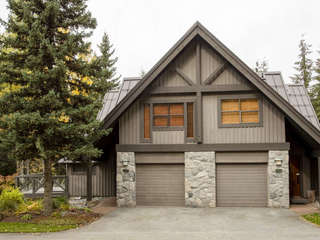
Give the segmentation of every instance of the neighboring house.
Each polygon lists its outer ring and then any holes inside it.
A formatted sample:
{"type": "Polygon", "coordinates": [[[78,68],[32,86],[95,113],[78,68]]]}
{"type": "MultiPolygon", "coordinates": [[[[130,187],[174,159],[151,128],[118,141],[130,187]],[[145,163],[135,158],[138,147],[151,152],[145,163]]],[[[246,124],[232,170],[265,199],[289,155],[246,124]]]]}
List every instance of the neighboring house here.
{"type": "Polygon", "coordinates": [[[142,205],[206,207],[225,206],[254,206],[289,207],[290,201],[304,201],[312,192],[319,198],[320,125],[306,91],[302,85],[285,85],[280,72],[265,73],[263,79],[259,76],[200,24],[196,23],[142,79],[125,79],[121,88],[106,95],[103,109],[99,114],[105,128],[113,128],[112,134],[100,140],[99,146],[105,150],[101,159],[110,173],[108,179],[101,180],[112,196],[117,196],[118,207],[142,205]]]}

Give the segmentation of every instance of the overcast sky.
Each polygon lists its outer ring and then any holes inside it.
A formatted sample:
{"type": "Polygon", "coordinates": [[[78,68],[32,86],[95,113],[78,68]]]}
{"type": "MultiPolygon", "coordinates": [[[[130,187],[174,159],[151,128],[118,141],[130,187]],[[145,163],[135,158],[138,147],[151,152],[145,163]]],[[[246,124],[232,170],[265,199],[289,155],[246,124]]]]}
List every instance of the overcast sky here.
{"type": "MultiPolygon", "coordinates": [[[[286,82],[290,82],[289,77],[294,73],[293,66],[298,54],[298,44],[303,33],[308,42],[312,44],[313,58],[320,57],[315,51],[320,49],[320,0],[210,0],[184,1],[170,0],[117,0],[113,1],[97,0],[89,0],[88,4],[93,16],[97,18],[98,26],[91,40],[94,46],[100,42],[103,32],[107,32],[116,50],[116,54],[119,58],[117,66],[120,74],[124,77],[139,76],[142,69],[148,71],[191,26],[198,20],[221,41],[246,63],[253,68],[256,60],[266,58],[270,66],[269,70],[282,72],[286,82]]],[[[0,17],[4,18],[7,14],[5,0],[0,0],[0,17]]]]}

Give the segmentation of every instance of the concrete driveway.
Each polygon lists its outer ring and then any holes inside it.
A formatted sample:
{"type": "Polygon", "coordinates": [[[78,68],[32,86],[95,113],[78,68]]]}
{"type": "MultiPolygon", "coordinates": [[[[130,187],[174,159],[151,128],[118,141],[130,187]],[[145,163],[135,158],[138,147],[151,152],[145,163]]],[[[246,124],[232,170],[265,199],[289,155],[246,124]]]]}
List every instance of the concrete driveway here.
{"type": "Polygon", "coordinates": [[[285,239],[296,240],[316,240],[320,239],[320,228],[305,222],[297,215],[290,210],[284,209],[254,208],[217,208],[213,209],[171,208],[158,208],[138,207],[129,209],[117,209],[96,222],[80,229],[57,233],[36,235],[14,234],[1,234],[0,239],[13,240],[43,240],[47,239],[58,240],[101,240],[165,240],[172,239],[176,240],[203,239],[223,239],[248,240],[252,239],[265,240],[280,240],[285,239]]]}

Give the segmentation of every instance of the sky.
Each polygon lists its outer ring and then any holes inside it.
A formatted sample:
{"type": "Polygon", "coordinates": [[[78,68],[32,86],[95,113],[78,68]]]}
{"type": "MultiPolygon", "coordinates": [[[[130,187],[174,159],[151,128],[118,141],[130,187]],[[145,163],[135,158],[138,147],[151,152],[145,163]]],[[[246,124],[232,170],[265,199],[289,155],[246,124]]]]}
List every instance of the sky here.
{"type": "MultiPolygon", "coordinates": [[[[97,0],[88,0],[88,7],[92,14],[97,19],[98,25],[91,39],[94,50],[106,31],[116,50],[115,54],[119,59],[117,63],[118,72],[123,77],[130,77],[139,76],[142,70],[148,71],[175,43],[196,21],[200,21],[204,26],[249,66],[253,68],[257,60],[267,59],[270,71],[281,71],[286,82],[290,82],[290,78],[295,72],[293,66],[298,54],[298,45],[303,33],[308,43],[312,44],[312,58],[314,59],[320,56],[316,51],[320,51],[320,17],[319,13],[320,5],[319,0],[217,0],[199,0],[195,1],[183,0],[117,0],[113,1],[97,0]]],[[[6,0],[0,0],[0,17],[5,18],[8,13],[6,9],[6,0]]]]}

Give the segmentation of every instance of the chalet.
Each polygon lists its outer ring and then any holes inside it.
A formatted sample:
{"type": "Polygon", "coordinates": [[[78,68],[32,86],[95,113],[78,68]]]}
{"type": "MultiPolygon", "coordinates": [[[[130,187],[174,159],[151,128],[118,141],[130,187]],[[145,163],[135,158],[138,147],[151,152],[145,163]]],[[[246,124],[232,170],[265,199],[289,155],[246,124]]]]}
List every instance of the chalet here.
{"type": "MultiPolygon", "coordinates": [[[[116,196],[118,207],[149,206],[179,206],[202,207],[231,206],[288,207],[291,202],[302,202],[319,198],[320,125],[305,88],[301,85],[288,85],[284,83],[280,72],[269,72],[260,77],[197,21],[187,32],[160,60],[142,79],[136,78],[125,79],[119,89],[108,93],[105,97],[103,108],[98,116],[104,124],[104,128],[113,128],[112,134],[100,140],[99,145],[104,149],[104,153],[94,172],[93,191],[95,196],[116,196]]],[[[85,170],[75,164],[69,169],[70,185],[70,195],[85,195],[76,186],[85,170]]]]}

